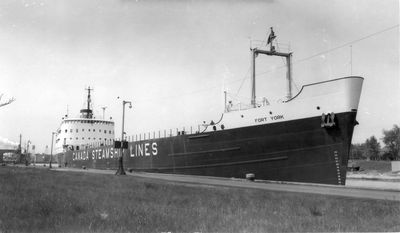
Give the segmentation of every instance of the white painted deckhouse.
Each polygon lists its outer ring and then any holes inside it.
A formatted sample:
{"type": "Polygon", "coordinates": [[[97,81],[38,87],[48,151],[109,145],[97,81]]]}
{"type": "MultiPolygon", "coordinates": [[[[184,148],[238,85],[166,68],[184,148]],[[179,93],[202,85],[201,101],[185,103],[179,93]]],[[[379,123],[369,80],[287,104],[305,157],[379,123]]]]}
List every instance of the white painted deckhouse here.
{"type": "Polygon", "coordinates": [[[114,140],[114,123],[111,116],[109,120],[104,120],[104,113],[102,118],[100,117],[96,118],[93,114],[91,97],[90,92],[92,90],[90,87],[86,89],[88,92],[86,108],[80,110],[80,116],[71,118],[67,115],[63,116],[61,124],[56,133],[55,150],[56,154],[64,152],[68,150],[80,150],[95,146],[111,145],[114,140]]]}

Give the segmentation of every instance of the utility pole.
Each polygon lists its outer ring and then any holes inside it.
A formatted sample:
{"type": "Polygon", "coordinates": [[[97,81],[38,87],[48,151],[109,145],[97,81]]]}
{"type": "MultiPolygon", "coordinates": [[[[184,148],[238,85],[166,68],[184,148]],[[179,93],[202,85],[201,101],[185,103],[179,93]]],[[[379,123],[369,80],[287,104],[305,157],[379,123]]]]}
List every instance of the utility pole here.
{"type": "Polygon", "coordinates": [[[21,156],[22,153],[22,134],[20,134],[19,148],[19,152],[21,156]]]}
{"type": "Polygon", "coordinates": [[[50,160],[49,167],[51,170],[52,166],[52,160],[53,146],[53,140],[55,132],[52,132],[52,136],[51,149],[50,160]]]}
{"type": "Polygon", "coordinates": [[[26,148],[25,163],[26,166],[28,166],[28,157],[30,157],[29,153],[29,149],[31,142],[32,141],[28,140],[26,148]]]}

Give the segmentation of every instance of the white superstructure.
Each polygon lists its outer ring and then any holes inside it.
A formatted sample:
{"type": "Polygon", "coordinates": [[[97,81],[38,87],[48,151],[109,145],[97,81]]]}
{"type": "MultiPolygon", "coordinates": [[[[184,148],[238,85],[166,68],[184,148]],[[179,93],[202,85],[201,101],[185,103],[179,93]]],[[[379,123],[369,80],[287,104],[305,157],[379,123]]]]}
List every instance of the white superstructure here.
{"type": "Polygon", "coordinates": [[[55,149],[55,153],[61,153],[67,150],[78,150],[85,149],[91,146],[95,146],[108,145],[112,144],[114,140],[114,123],[111,117],[109,121],[104,119],[94,117],[91,105],[90,87],[86,90],[88,90],[87,104],[87,108],[80,110],[81,115],[79,117],[69,118],[67,114],[62,120],[61,124],[56,133],[55,149]]]}

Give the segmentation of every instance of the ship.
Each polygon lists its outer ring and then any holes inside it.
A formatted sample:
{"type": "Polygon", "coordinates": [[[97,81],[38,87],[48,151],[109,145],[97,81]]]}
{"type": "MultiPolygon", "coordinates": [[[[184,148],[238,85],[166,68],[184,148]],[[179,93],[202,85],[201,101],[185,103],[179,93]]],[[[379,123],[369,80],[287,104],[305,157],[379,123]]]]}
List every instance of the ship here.
{"type": "Polygon", "coordinates": [[[225,108],[221,113],[220,118],[209,122],[203,122],[195,127],[142,134],[131,137],[117,146],[109,145],[88,148],[83,150],[68,150],[60,157],[68,166],[77,168],[116,169],[124,168],[132,172],[164,173],[203,176],[237,178],[246,178],[277,181],[345,185],[348,160],[354,127],[358,124],[356,117],[364,77],[349,76],[303,85],[296,94],[292,95],[292,53],[278,52],[272,44],[273,37],[268,40],[270,49],[251,48],[251,102],[249,106],[236,108],[225,101],[225,108]],[[287,94],[284,101],[273,103],[264,100],[260,103],[256,101],[256,58],[260,55],[283,57],[286,61],[287,94]]]}
{"type": "Polygon", "coordinates": [[[73,117],[69,116],[68,111],[62,118],[60,125],[55,133],[55,155],[61,155],[66,152],[91,148],[98,146],[114,145],[114,129],[115,125],[111,116],[109,119],[105,119],[105,111],[106,107],[103,107],[103,116],[95,116],[93,111],[91,91],[94,89],[89,87],[84,89],[87,91],[87,97],[83,107],[80,111],[80,115],[73,117]]]}

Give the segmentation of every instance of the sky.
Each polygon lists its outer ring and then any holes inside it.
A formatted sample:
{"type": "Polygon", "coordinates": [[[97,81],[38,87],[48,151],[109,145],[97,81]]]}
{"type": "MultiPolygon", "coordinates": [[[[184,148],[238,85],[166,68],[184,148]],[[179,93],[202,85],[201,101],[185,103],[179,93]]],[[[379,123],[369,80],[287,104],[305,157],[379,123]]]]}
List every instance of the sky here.
{"type": "MultiPolygon", "coordinates": [[[[21,133],[23,146],[29,139],[39,152],[44,152],[46,146],[50,146],[52,133],[60,126],[62,115],[77,116],[84,103],[86,95],[85,90],[88,86],[95,88],[92,95],[95,114],[102,116],[102,107],[106,106],[106,118],[112,117],[116,124],[115,133],[117,137],[121,134],[122,100],[132,101],[134,108],[126,110],[125,131],[128,135],[180,128],[219,118],[224,108],[224,90],[228,93],[228,99],[243,103],[250,103],[250,81],[249,77],[250,57],[249,46],[263,46],[270,27],[274,28],[280,51],[293,51],[293,63],[294,93],[300,90],[302,85],[352,75],[365,77],[357,119],[361,123],[355,128],[353,142],[363,142],[372,135],[381,139],[383,129],[390,129],[395,124],[400,125],[399,32],[399,2],[395,0],[303,0],[227,1],[85,0],[1,0],[0,5],[0,93],[4,94],[2,101],[14,97],[17,101],[0,108],[0,148],[18,143],[21,133]]],[[[257,60],[257,98],[267,97],[270,102],[280,101],[286,94],[283,60],[263,56],[257,60]]]]}

